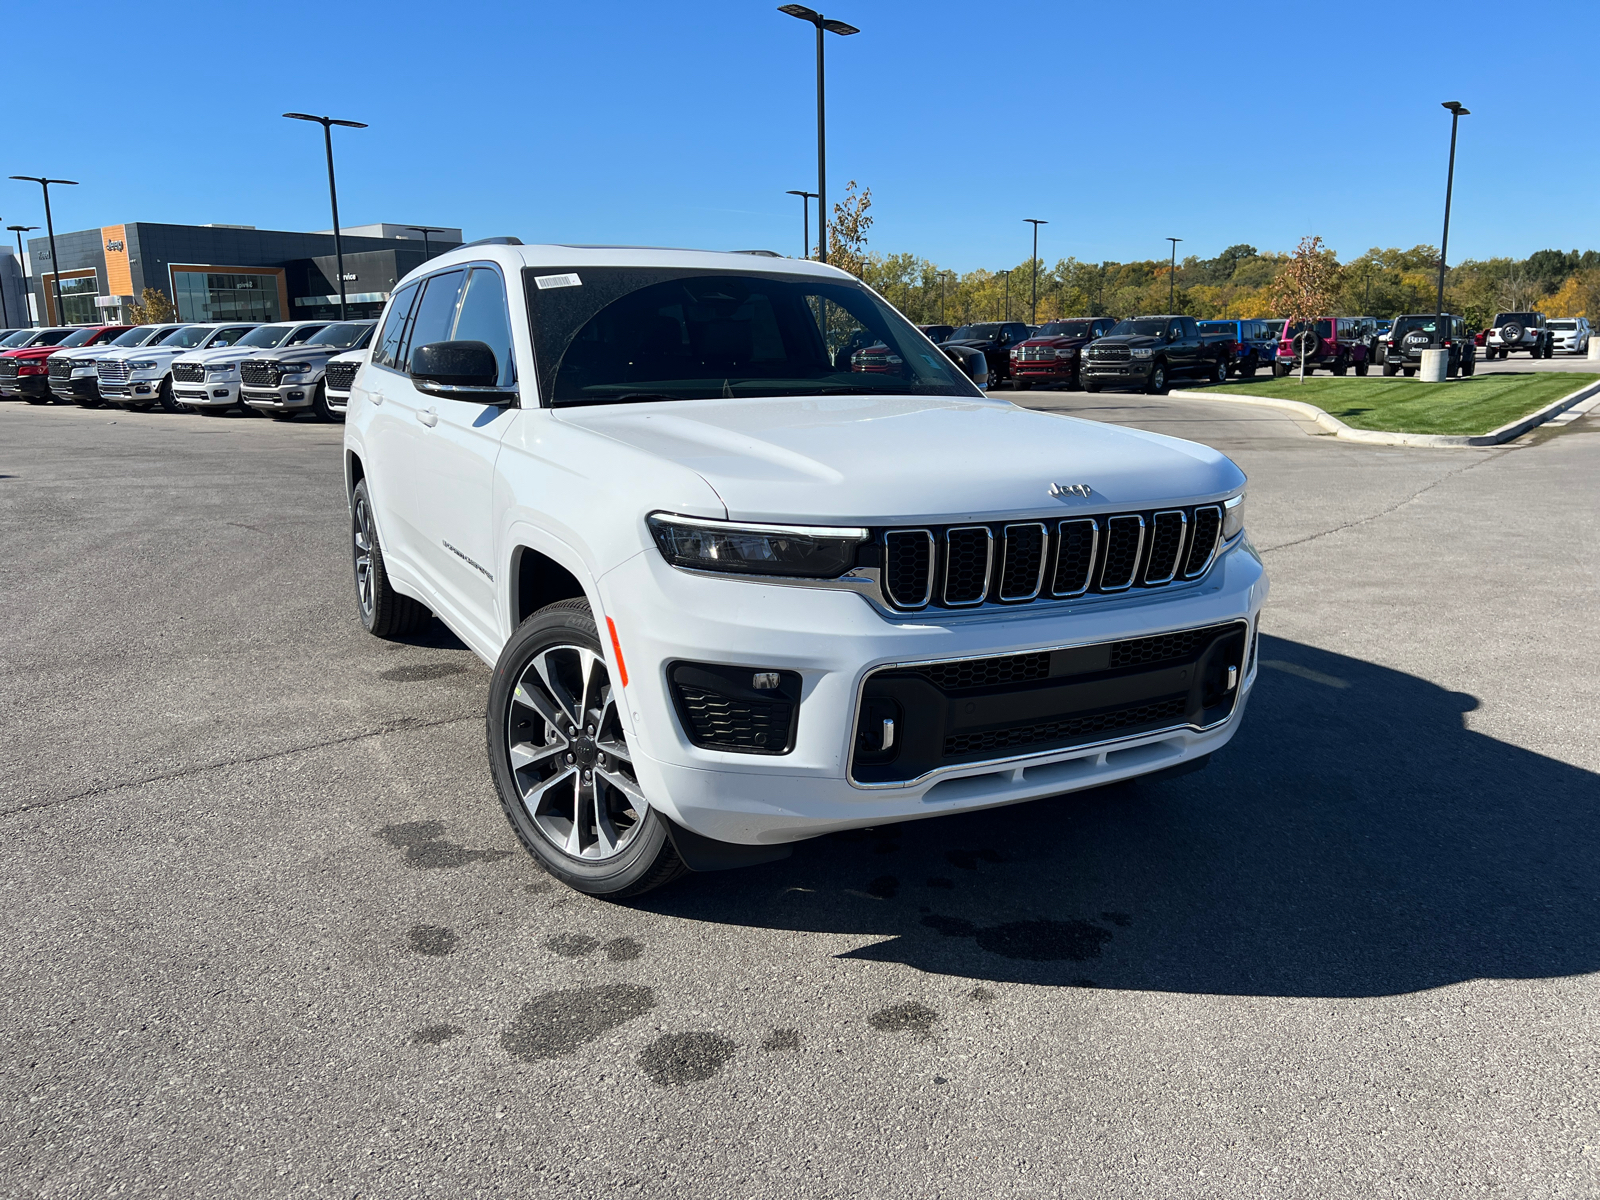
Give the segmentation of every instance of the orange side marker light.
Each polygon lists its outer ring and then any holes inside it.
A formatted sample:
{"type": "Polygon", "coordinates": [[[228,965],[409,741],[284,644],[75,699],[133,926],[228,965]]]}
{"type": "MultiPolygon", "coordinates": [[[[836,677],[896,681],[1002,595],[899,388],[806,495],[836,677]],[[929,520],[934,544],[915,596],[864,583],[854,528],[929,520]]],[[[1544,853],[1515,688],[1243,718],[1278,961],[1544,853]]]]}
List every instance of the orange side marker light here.
{"type": "Polygon", "coordinates": [[[620,681],[623,687],[628,686],[628,675],[614,622],[609,615],[606,619],[611,642],[620,677],[620,681]]]}

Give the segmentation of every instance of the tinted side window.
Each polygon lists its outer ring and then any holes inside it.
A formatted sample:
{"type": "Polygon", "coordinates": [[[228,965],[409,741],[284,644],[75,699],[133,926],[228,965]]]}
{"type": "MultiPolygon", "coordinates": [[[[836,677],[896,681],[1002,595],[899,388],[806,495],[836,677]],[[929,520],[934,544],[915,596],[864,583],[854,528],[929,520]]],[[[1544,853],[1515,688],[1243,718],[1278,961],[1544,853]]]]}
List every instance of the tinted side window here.
{"type": "Polygon", "coordinates": [[[233,327],[220,330],[206,348],[221,348],[231,345],[250,331],[250,327],[233,327]]]}
{"type": "Polygon", "coordinates": [[[456,313],[456,306],[465,276],[465,270],[447,271],[428,279],[421,299],[417,305],[404,352],[405,356],[404,365],[408,366],[412,352],[418,347],[450,340],[456,313]]]}
{"type": "Polygon", "coordinates": [[[514,381],[514,365],[511,334],[504,285],[497,270],[479,267],[471,271],[451,340],[461,341],[474,340],[487,344],[494,353],[499,372],[497,385],[508,388],[514,381]]]}
{"type": "Polygon", "coordinates": [[[372,356],[374,364],[397,370],[401,369],[399,354],[408,317],[418,290],[418,284],[411,284],[396,293],[392,300],[381,332],[378,337],[372,356]]]}

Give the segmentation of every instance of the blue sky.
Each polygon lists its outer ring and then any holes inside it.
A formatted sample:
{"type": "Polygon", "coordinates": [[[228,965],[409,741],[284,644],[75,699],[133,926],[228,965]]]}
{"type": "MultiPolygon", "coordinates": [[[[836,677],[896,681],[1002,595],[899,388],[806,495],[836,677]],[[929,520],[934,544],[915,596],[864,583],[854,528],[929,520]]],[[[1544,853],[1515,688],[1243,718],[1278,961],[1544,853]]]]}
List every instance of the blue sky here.
{"type": "MultiPolygon", "coordinates": [[[[1165,256],[1167,234],[1185,238],[1179,253],[1208,257],[1237,241],[1282,250],[1315,232],[1347,258],[1374,246],[1438,243],[1449,121],[1439,101],[1458,98],[1474,112],[1462,121],[1450,259],[1600,245],[1595,233],[1600,154],[1584,122],[1592,107],[1593,53],[1574,8],[1525,3],[1515,13],[1526,35],[1494,33],[1505,14],[1455,10],[1453,44],[1442,42],[1416,6],[1376,5],[1071,5],[840,0],[835,15],[863,28],[858,37],[829,37],[829,194],[853,178],[873,189],[873,250],[917,253],[959,270],[1012,265],[1028,256],[1028,217],[1045,218],[1040,257],[1127,260],[1165,256]]],[[[631,3],[299,3],[260,5],[78,2],[67,8],[26,0],[5,21],[5,45],[42,69],[8,89],[0,176],[41,173],[83,181],[53,197],[58,231],[138,220],[320,230],[329,224],[319,129],[278,116],[293,109],[367,120],[371,129],[335,133],[343,220],[463,226],[469,238],[510,232],[528,241],[605,242],[799,251],[799,202],[786,188],[815,189],[814,51],[812,30],[767,2],[631,3]],[[66,55],[62,76],[42,70],[51,44],[66,55]]],[[[43,224],[36,186],[0,181],[3,223],[43,224]]]]}

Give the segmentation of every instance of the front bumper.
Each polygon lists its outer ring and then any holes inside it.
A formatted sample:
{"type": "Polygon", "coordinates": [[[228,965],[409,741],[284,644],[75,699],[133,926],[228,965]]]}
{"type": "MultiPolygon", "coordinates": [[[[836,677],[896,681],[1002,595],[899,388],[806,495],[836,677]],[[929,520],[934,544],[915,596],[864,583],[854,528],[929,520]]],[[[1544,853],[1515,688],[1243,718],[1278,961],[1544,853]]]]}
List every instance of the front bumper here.
{"type": "Polygon", "coordinates": [[[329,410],[333,412],[343,413],[347,411],[349,403],[349,392],[339,392],[325,388],[324,393],[325,402],[329,410]]]}
{"type": "Polygon", "coordinates": [[[124,383],[109,383],[101,381],[99,385],[101,399],[124,405],[151,403],[159,397],[161,377],[142,378],[134,377],[124,383]]]}
{"type": "Polygon", "coordinates": [[[16,385],[16,394],[25,397],[38,397],[52,395],[48,375],[24,375],[17,378],[16,385]]]}
{"type": "Polygon", "coordinates": [[[1243,665],[1231,714],[1208,729],[1179,724],[1038,752],[999,751],[995,758],[947,766],[913,780],[875,784],[853,766],[864,681],[873,673],[898,664],[1031,653],[1050,648],[1084,646],[1244,621],[1252,634],[1268,586],[1255,552],[1240,538],[1198,582],[1117,595],[971,611],[930,611],[888,619],[856,595],[825,589],[777,585],[677,571],[653,551],[642,552],[600,578],[601,599],[615,625],[630,676],[627,698],[636,771],[648,798],[680,824],[707,837],[740,844],[778,844],[842,829],[1000,805],[1094,787],[1201,758],[1226,744],[1238,727],[1256,671],[1253,655],[1243,665]],[[792,750],[780,756],[707,749],[692,744],[674,707],[669,669],[680,661],[800,674],[801,697],[792,750]]]}
{"type": "Polygon", "coordinates": [[[1082,365],[1081,376],[1084,380],[1092,379],[1103,382],[1110,382],[1136,380],[1142,381],[1148,377],[1153,359],[1131,359],[1123,361],[1109,361],[1085,360],[1082,365]]]}
{"type": "Polygon", "coordinates": [[[92,375],[76,375],[66,379],[56,379],[51,381],[50,387],[52,392],[57,398],[70,401],[93,400],[99,399],[98,378],[92,375]]]}
{"type": "Polygon", "coordinates": [[[317,387],[317,380],[312,376],[304,380],[296,378],[292,383],[287,379],[279,385],[271,388],[251,385],[242,386],[242,396],[245,403],[251,407],[267,411],[289,411],[309,409],[313,402],[317,387]]]}
{"type": "Polygon", "coordinates": [[[241,386],[238,380],[213,382],[174,384],[174,395],[180,402],[196,407],[228,407],[234,405],[239,399],[241,386]]]}
{"type": "Polygon", "coordinates": [[[1012,371],[1015,378],[1033,381],[1069,381],[1077,376],[1079,359],[1068,359],[1025,361],[1018,360],[1012,364],[1012,371]]]}

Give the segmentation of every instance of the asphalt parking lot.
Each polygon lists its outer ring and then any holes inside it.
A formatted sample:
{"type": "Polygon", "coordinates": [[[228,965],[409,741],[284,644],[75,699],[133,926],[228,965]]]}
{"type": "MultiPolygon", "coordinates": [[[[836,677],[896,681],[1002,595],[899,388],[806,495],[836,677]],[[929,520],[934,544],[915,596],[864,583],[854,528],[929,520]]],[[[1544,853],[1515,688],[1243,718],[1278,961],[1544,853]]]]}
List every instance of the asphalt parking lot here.
{"type": "Polygon", "coordinates": [[[487,669],[441,627],[410,645],[384,644],[361,632],[350,591],[337,426],[0,404],[0,712],[0,943],[7,971],[0,1039],[0,1194],[354,1197],[489,1195],[763,1197],[1575,1197],[1600,1195],[1600,745],[1593,716],[1600,703],[1600,415],[1490,450],[1375,449],[1316,435],[1279,410],[1127,395],[1030,392],[1028,405],[1195,438],[1224,448],[1251,476],[1249,528],[1273,575],[1260,679],[1241,733],[1205,773],[806,843],[786,863],[694,878],[628,906],[599,903],[555,887],[522,852],[496,805],[482,750],[487,669]]]}

